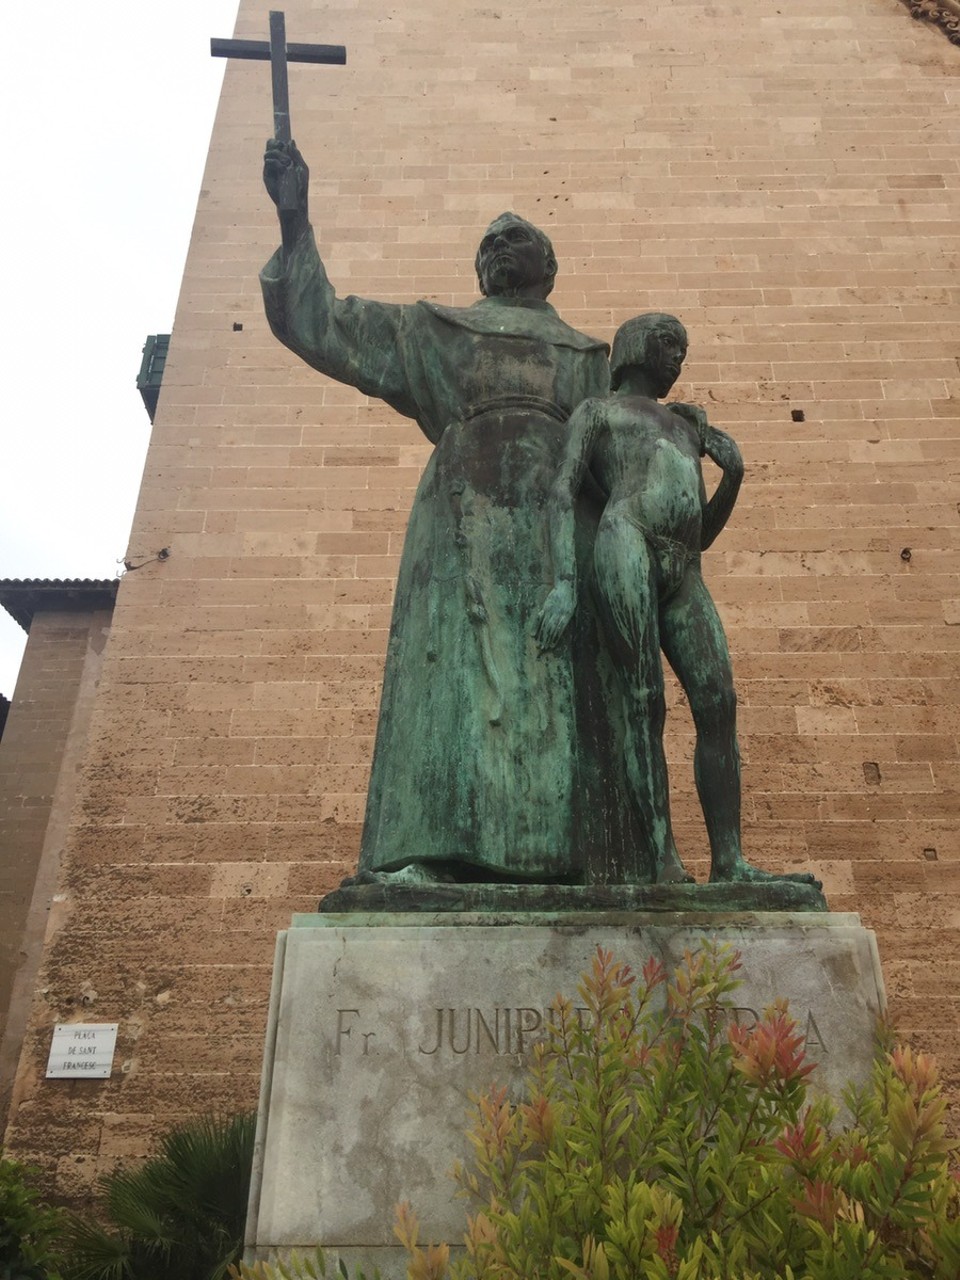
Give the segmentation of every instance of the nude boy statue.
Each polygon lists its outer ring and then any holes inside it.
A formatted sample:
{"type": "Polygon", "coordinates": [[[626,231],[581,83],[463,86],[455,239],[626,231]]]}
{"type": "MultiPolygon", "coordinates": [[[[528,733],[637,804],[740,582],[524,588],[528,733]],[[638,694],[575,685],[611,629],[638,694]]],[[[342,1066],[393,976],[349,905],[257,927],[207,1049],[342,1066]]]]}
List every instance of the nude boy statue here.
{"type": "Polygon", "coordinates": [[[751,865],[742,857],[740,827],[741,783],[732,669],[723,628],[701,574],[701,552],[712,544],[730,516],[742,481],[743,465],[738,447],[728,435],[709,425],[704,410],[694,405],[656,403],[675,383],[687,351],[687,334],[677,318],[654,312],[627,321],[616,334],[611,359],[611,396],[585,400],[572,415],[566,455],[551,497],[551,550],[555,581],[537,620],[536,637],[543,651],[558,643],[578,604],[572,507],[589,469],[607,499],[593,549],[596,593],[624,704],[628,779],[650,847],[649,854],[659,883],[686,879],[671,829],[667,772],[662,739],[666,716],[661,648],[687,695],[696,728],[695,777],[711,848],[711,881],[766,881],[783,878],[813,883],[810,875],[774,876],[751,865]],[[700,459],[706,454],[724,473],[715,493],[707,500],[700,459]]]}

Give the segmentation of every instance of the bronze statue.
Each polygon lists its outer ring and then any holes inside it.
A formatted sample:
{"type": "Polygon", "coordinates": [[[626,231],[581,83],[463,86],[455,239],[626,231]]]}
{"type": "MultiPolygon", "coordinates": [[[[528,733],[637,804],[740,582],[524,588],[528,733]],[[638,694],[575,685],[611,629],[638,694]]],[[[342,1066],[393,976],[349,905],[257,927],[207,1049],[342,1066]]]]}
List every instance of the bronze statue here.
{"type": "MultiPolygon", "coordinates": [[[[294,144],[274,141],[267,146],[263,178],[276,203],[282,177],[298,196],[279,211],[284,242],[261,275],[267,315],[276,336],[315,369],[384,401],[417,423],[435,447],[416,492],[399,572],[357,879],[419,884],[460,881],[648,883],[655,875],[630,799],[619,713],[603,695],[613,676],[593,604],[584,602],[577,622],[543,654],[534,638],[536,619],[549,589],[549,496],[566,451],[570,416],[581,401],[607,393],[607,345],[570,328],[547,301],[558,266],[548,237],[510,212],[496,219],[483,236],[475,262],[483,299],[463,309],[422,302],[404,306],[336,296],[321,263],[307,215],[308,171],[294,144]]],[[[588,562],[597,513],[587,497],[577,506],[574,556],[588,562]]]]}
{"type": "Polygon", "coordinates": [[[294,143],[268,142],[263,179],[279,211],[282,243],[261,274],[266,312],[274,334],[308,364],[413,418],[435,447],[414,498],[399,570],[359,866],[352,891],[416,895],[421,903],[468,901],[445,886],[546,885],[567,886],[663,886],[691,890],[671,833],[663,734],[662,647],[688,694],[697,730],[696,778],[711,845],[713,882],[794,881],[798,893],[814,882],[811,876],[772,877],[743,861],[740,844],[740,775],[730,663],[722,627],[700,573],[700,550],[712,543],[731,512],[743,474],[739,451],[695,406],[656,404],[678,376],[687,345],[683,327],[670,316],[641,317],[619,330],[613,353],[614,395],[608,396],[607,346],[565,325],[547,300],[558,266],[548,236],[514,213],[501,214],[482,237],[475,263],[482,298],[471,306],[401,305],[337,296],[320,260],[308,215],[308,171],[294,143]],[[718,463],[724,478],[707,502],[700,465],[704,453],[718,463]]]}
{"type": "MultiPolygon", "coordinates": [[[[589,474],[605,493],[605,506],[596,537],[592,567],[609,650],[614,657],[627,726],[628,775],[636,807],[650,841],[657,882],[685,880],[671,829],[667,771],[662,742],[665,710],[661,648],[687,695],[696,730],[695,777],[711,847],[711,881],[757,882],[784,879],[753,867],[742,857],[740,827],[740,761],[736,730],[736,702],[730,659],[722,625],[701,573],[701,551],[709,547],[727,522],[740,489],[744,465],[733,438],[710,425],[703,410],[696,405],[657,403],[674,385],[687,352],[687,335],[679,319],[652,312],[627,321],[616,334],[611,361],[612,395],[582,402],[571,419],[567,453],[552,496],[552,555],[555,582],[537,622],[537,637],[547,653],[560,641],[578,605],[578,574],[574,543],[574,503],[589,474]],[[708,502],[700,459],[708,455],[723,472],[719,485],[708,502]]],[[[813,885],[812,875],[785,877],[813,885]]]]}

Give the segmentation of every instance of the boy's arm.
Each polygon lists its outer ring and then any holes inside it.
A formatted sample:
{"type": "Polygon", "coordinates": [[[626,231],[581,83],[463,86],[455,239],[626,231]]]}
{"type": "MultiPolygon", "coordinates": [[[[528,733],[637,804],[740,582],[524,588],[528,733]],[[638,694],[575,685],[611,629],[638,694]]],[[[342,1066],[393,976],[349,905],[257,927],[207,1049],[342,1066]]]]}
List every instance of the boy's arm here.
{"type": "Polygon", "coordinates": [[[665,406],[685,420],[696,430],[700,446],[700,457],[709,456],[723,472],[719,485],[711,498],[707,500],[705,487],[701,472],[701,501],[702,505],[701,550],[706,550],[721,532],[733,510],[743,478],[744,468],[739,448],[730,436],[709,424],[705,411],[698,405],[675,402],[665,406]]]}
{"type": "Polygon", "coordinates": [[[581,486],[601,426],[599,401],[587,400],[574,411],[569,423],[570,432],[563,461],[548,502],[549,541],[553,586],[539,613],[535,628],[535,635],[541,649],[549,649],[558,642],[575,612],[577,595],[577,578],[574,503],[581,486]]]}
{"type": "Polygon", "coordinates": [[[723,473],[719,484],[703,510],[701,529],[701,549],[705,550],[712,544],[727,522],[737,499],[744,473],[744,464],[738,447],[732,438],[724,432],[708,426],[704,442],[705,454],[713,460],[723,473]]]}

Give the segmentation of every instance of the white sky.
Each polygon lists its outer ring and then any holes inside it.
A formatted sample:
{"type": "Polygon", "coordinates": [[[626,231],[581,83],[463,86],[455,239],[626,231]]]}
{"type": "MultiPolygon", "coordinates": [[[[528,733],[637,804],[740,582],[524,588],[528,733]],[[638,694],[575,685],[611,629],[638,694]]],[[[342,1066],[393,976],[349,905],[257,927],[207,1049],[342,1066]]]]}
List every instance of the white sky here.
{"type": "MultiPolygon", "coordinates": [[[[0,578],[112,578],[125,551],[151,426],[135,385],[144,339],[151,333],[170,331],[225,64],[209,55],[210,36],[232,36],[238,0],[100,0],[92,7],[9,5],[1,27],[7,52],[0,87],[0,102],[8,127],[6,178],[0,216],[9,250],[5,266],[5,304],[0,315],[0,578]],[[37,14],[52,16],[48,27],[37,14]]],[[[0,694],[12,694],[26,635],[0,607],[0,694]]],[[[270,125],[269,75],[265,67],[265,131],[270,125]]],[[[264,3],[264,39],[270,5],[264,3]]]]}

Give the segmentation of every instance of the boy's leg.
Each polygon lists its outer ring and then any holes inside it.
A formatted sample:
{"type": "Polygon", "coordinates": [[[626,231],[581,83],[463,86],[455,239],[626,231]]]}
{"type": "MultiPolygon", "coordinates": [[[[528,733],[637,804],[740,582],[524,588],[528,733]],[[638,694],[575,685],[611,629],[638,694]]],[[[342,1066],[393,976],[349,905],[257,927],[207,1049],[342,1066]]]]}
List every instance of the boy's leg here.
{"type": "Polygon", "coordinates": [[[694,764],[696,785],[705,820],[712,856],[711,879],[726,878],[725,872],[741,860],[740,820],[741,798],[740,758],[736,732],[736,699],[727,644],[720,619],[696,566],[689,566],[679,590],[662,606],[660,640],[664,652],[687,696],[696,729],[694,764]]]}
{"type": "Polygon", "coordinates": [[[596,580],[608,646],[614,660],[623,697],[627,731],[626,772],[646,842],[650,875],[654,882],[689,881],[676,852],[670,819],[668,778],[662,740],[665,716],[664,688],[658,638],[656,569],[645,536],[631,522],[615,515],[605,516],[598,531],[594,552],[596,580]]]}
{"type": "Polygon", "coordinates": [[[817,884],[814,876],[805,873],[778,875],[758,869],[743,858],[741,844],[741,792],[740,759],[736,730],[736,698],[728,647],[720,618],[696,564],[690,566],[678,591],[661,609],[660,640],[665,654],[687,695],[696,729],[695,778],[711,849],[711,881],[744,881],[757,882],[786,879],[817,884]]]}

